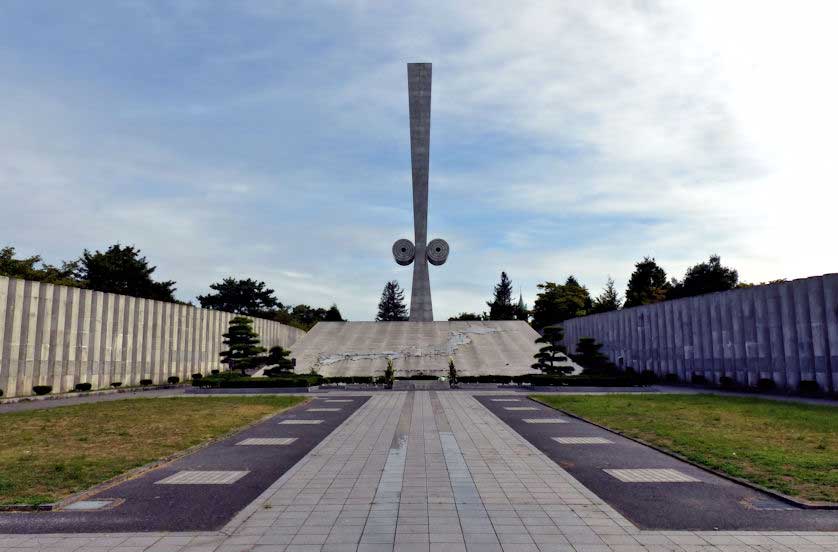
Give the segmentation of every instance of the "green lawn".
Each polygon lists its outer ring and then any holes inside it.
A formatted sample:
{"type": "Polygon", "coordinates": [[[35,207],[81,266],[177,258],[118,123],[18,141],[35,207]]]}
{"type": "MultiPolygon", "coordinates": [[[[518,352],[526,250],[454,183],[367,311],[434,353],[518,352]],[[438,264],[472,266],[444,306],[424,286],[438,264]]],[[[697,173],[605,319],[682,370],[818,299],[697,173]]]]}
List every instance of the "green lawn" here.
{"type": "Polygon", "coordinates": [[[631,436],[680,454],[695,462],[787,494],[808,500],[838,502],[838,407],[818,406],[749,398],[724,397],[711,395],[617,395],[532,395],[534,399],[575,414],[631,436]]]}
{"type": "Polygon", "coordinates": [[[300,403],[306,398],[295,396],[263,396],[259,397],[221,397],[129,399],[15,413],[0,414],[0,504],[36,504],[52,502],[107,480],[128,470],[168,456],[300,403]]]}

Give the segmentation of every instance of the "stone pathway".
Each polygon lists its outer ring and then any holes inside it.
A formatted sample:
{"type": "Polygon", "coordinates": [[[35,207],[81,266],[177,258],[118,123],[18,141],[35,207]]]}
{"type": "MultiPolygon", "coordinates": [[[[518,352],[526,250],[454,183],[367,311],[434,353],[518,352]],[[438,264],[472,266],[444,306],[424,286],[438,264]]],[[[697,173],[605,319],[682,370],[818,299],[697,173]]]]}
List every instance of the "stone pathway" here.
{"type": "Polygon", "coordinates": [[[218,533],[22,536],[0,536],[0,552],[28,550],[151,552],[439,551],[572,552],[694,552],[838,552],[838,533],[640,531],[486,409],[467,392],[422,392],[377,394],[218,533]]]}

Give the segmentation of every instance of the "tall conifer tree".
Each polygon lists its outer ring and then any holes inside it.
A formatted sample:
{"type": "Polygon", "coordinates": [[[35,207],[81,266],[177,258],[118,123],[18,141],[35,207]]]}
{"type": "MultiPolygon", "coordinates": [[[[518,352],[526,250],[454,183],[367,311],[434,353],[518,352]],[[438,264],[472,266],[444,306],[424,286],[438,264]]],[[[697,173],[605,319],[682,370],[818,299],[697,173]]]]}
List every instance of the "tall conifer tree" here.
{"type": "Polygon", "coordinates": [[[512,320],[515,318],[516,308],[512,301],[512,283],[505,272],[502,271],[500,281],[494,288],[494,296],[492,301],[486,302],[490,309],[489,314],[489,320],[512,320]]]}
{"type": "Polygon", "coordinates": [[[408,319],[408,313],[404,298],[404,292],[395,279],[386,283],[378,306],[378,314],[375,321],[404,321],[408,319]]]}

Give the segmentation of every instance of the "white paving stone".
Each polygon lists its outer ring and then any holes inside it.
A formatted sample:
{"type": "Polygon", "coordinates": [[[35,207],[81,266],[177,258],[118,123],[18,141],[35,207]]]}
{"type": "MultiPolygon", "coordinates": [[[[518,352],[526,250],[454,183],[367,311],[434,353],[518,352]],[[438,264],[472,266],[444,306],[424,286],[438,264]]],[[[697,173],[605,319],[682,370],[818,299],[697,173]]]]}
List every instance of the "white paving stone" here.
{"type": "Polygon", "coordinates": [[[526,423],[533,424],[537,424],[568,423],[568,421],[564,419],[560,418],[537,418],[535,419],[522,419],[526,423]]]}
{"type": "Polygon", "coordinates": [[[249,471],[187,471],[178,472],[168,477],[156,482],[156,484],[172,485],[189,484],[230,484],[234,483],[249,473],[249,471]]]}
{"type": "Polygon", "coordinates": [[[613,442],[605,438],[599,437],[553,437],[553,439],[559,443],[564,444],[613,444],[613,442]]]}
{"type": "Polygon", "coordinates": [[[605,472],[623,482],[627,482],[631,483],[638,482],[664,483],[675,482],[700,482],[700,480],[690,476],[678,470],[672,469],[604,469],[605,472]]]}
{"type": "Polygon", "coordinates": [[[282,438],[248,438],[235,444],[245,446],[260,445],[268,446],[275,445],[288,445],[297,440],[297,438],[287,437],[282,438]]]}

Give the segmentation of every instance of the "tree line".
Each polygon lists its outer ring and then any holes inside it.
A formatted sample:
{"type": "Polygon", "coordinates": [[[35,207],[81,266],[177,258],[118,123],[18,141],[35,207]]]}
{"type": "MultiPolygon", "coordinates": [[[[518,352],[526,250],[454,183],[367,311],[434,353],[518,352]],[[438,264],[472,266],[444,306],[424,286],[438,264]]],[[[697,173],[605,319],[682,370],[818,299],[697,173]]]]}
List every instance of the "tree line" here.
{"type": "MultiPolygon", "coordinates": [[[[14,247],[8,246],[0,249],[0,275],[8,277],[87,289],[173,303],[190,304],[175,299],[176,281],[156,281],[153,276],[157,266],[151,266],[141,250],[133,246],[123,246],[117,243],[102,251],[90,251],[85,249],[79,258],[54,265],[45,263],[40,255],[17,258],[14,247]]],[[[280,302],[264,282],[251,279],[238,279],[230,277],[210,285],[210,293],[196,297],[202,308],[224,311],[242,315],[264,318],[307,330],[320,321],[344,321],[336,304],[328,308],[313,307],[305,304],[287,305],[280,302]]]]}
{"type": "MultiPolygon", "coordinates": [[[[688,269],[682,279],[668,277],[666,272],[653,257],[646,257],[635,264],[635,268],[628,281],[624,301],[616,288],[614,279],[608,276],[604,292],[593,298],[587,287],[582,285],[573,274],[562,283],[547,281],[537,284],[538,294],[531,310],[527,307],[520,293],[517,303],[513,297],[513,284],[506,272],[501,272],[500,281],[494,287],[491,300],[487,301],[488,310],[480,313],[464,312],[448,319],[469,321],[492,320],[523,320],[529,322],[536,330],[541,331],[546,327],[572,318],[675,299],[734,289],[753,285],[739,282],[738,270],[722,265],[720,255],[711,255],[707,261],[698,263],[688,269]]],[[[404,294],[397,281],[390,281],[384,287],[376,320],[407,320],[408,314],[404,301],[404,294]]]]}

